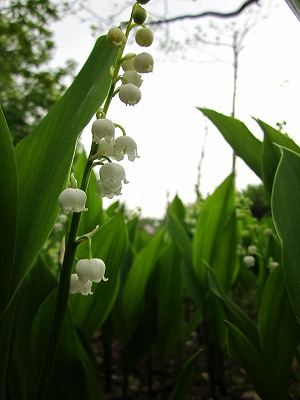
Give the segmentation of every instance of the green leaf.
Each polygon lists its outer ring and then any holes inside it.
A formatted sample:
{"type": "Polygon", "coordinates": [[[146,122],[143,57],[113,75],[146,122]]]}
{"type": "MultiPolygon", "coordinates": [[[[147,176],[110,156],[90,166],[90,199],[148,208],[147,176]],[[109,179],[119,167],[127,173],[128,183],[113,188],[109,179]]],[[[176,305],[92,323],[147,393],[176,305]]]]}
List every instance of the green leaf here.
{"type": "Polygon", "coordinates": [[[190,379],[191,375],[192,369],[199,356],[202,351],[202,350],[197,351],[194,355],[190,357],[184,365],[181,371],[175,387],[170,396],[167,400],[182,400],[187,399],[190,379]]]}
{"type": "MultiPolygon", "coordinates": [[[[97,400],[101,400],[99,385],[98,373],[95,367],[95,363],[91,358],[92,352],[87,352],[79,337],[68,309],[64,319],[60,341],[49,390],[49,398],[53,399],[62,400],[69,398],[76,400],[86,399],[97,400]]],[[[32,355],[35,367],[32,373],[37,375],[44,357],[46,348],[45,343],[48,342],[51,331],[51,327],[48,322],[53,316],[53,311],[55,306],[57,290],[54,290],[41,305],[33,321],[31,339],[32,355]]]]}
{"type": "Polygon", "coordinates": [[[258,119],[256,120],[263,131],[264,135],[262,155],[262,178],[266,194],[270,202],[275,173],[281,156],[279,148],[275,144],[285,147],[298,153],[300,153],[300,149],[298,145],[290,138],[288,136],[273,128],[264,122],[258,119]]]}
{"type": "Polygon", "coordinates": [[[10,292],[12,284],[13,274],[13,266],[15,255],[16,234],[17,226],[17,214],[18,192],[15,156],[10,134],[4,115],[0,106],[0,197],[1,201],[0,210],[0,252],[1,256],[0,279],[0,340],[0,351],[2,359],[0,369],[0,398],[5,398],[5,387],[7,363],[9,355],[10,347],[11,331],[13,327],[13,318],[15,307],[14,303],[6,311],[10,298],[10,292]],[[2,316],[5,310],[7,315],[2,316]]]}
{"type": "Polygon", "coordinates": [[[162,245],[165,232],[163,229],[151,239],[148,243],[136,256],[127,276],[124,286],[122,299],[123,303],[123,310],[124,320],[126,321],[127,329],[127,336],[130,336],[130,333],[134,328],[144,310],[145,302],[145,289],[151,275],[155,268],[160,249],[162,245]]]}
{"type": "Polygon", "coordinates": [[[235,196],[234,175],[231,173],[215,191],[212,195],[207,198],[203,204],[198,217],[196,228],[193,240],[193,260],[196,272],[203,286],[206,284],[206,268],[205,263],[209,264],[215,271],[222,285],[227,288],[230,286],[236,276],[238,266],[236,252],[237,230],[235,212],[235,196]]]}
{"type": "Polygon", "coordinates": [[[23,140],[17,145],[16,152],[20,196],[18,213],[19,219],[17,237],[17,255],[13,275],[13,282],[9,295],[12,297],[28,272],[33,262],[51,231],[59,212],[58,203],[58,196],[65,187],[73,157],[76,144],[79,135],[102,103],[106,97],[111,80],[109,72],[110,66],[114,63],[117,50],[108,44],[105,37],[101,37],[97,41],[93,51],[77,77],[65,94],[36,128],[23,140]]]}
{"type": "Polygon", "coordinates": [[[298,0],[286,0],[286,2],[297,17],[300,22],[300,1],[298,0]]]}
{"type": "Polygon", "coordinates": [[[260,179],[262,177],[262,169],[261,160],[262,144],[248,129],[241,121],[232,117],[229,117],[212,110],[204,108],[198,108],[218,129],[220,131],[224,138],[232,148],[237,156],[243,159],[244,161],[260,179]]]}
{"type": "Polygon", "coordinates": [[[271,273],[265,286],[259,311],[258,326],[260,337],[262,352],[267,362],[276,372],[282,383],[287,383],[288,378],[292,362],[300,336],[300,328],[291,306],[288,295],[283,274],[281,267],[278,267],[271,273]]]}
{"type": "Polygon", "coordinates": [[[241,331],[236,327],[228,322],[226,322],[228,330],[228,344],[229,354],[238,361],[241,367],[244,368],[254,387],[259,396],[264,400],[290,400],[292,399],[286,389],[270,366],[262,356],[241,331]]]}
{"type": "Polygon", "coordinates": [[[213,269],[207,266],[208,272],[208,280],[210,289],[214,295],[218,297],[222,302],[224,307],[225,313],[229,321],[237,327],[248,339],[256,349],[256,350],[260,352],[260,346],[258,333],[256,327],[254,323],[249,317],[231,298],[225,291],[220,284],[213,269]]]}
{"type": "Polygon", "coordinates": [[[0,214],[0,251],[1,257],[0,280],[0,317],[7,306],[10,299],[10,294],[13,276],[13,266],[15,255],[16,234],[17,226],[18,192],[15,156],[10,134],[2,109],[0,107],[0,168],[1,172],[0,177],[0,197],[1,201],[0,214]]]}
{"type": "Polygon", "coordinates": [[[157,276],[157,297],[158,304],[157,323],[157,331],[155,341],[159,356],[165,362],[170,351],[179,339],[182,334],[183,326],[183,313],[182,294],[183,296],[182,280],[180,264],[180,254],[178,249],[174,242],[172,242],[165,247],[158,261],[157,276]]]}
{"type": "Polygon", "coordinates": [[[274,222],[279,236],[282,243],[283,255],[283,270],[291,303],[299,323],[300,323],[300,271],[299,267],[300,259],[300,202],[300,155],[282,147],[282,156],[275,176],[274,185],[272,196],[272,207],[274,222]]]}
{"type": "MultiPolygon", "coordinates": [[[[120,213],[105,224],[100,229],[92,238],[92,253],[93,257],[102,259],[106,265],[106,271],[105,275],[109,280],[92,286],[93,295],[89,296],[83,296],[80,294],[72,294],[69,298],[69,305],[75,325],[89,337],[101,326],[109,314],[116,299],[119,286],[119,276],[120,268],[128,243],[128,239],[123,214],[120,213]]],[[[79,246],[76,256],[78,259],[87,258],[87,241],[79,246]]]]}

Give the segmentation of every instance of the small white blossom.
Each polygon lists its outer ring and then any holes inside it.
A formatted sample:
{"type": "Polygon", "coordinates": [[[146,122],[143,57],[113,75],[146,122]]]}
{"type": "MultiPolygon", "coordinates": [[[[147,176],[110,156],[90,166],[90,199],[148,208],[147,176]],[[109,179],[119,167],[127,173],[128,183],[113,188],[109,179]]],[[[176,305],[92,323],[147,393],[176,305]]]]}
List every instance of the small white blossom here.
{"type": "Polygon", "coordinates": [[[112,121],[108,119],[104,119],[100,118],[93,122],[92,127],[93,140],[97,143],[100,143],[101,139],[103,139],[103,138],[109,143],[114,139],[115,133],[115,127],[112,121]]]}
{"type": "Polygon", "coordinates": [[[75,270],[77,274],[80,281],[82,282],[86,282],[90,281],[99,283],[101,280],[105,281],[109,280],[104,276],[105,272],[105,264],[101,259],[97,259],[95,258],[93,259],[82,259],[78,261],[75,267],[75,270]]]}
{"type": "Polygon", "coordinates": [[[134,60],[133,64],[136,71],[142,73],[148,73],[153,71],[154,62],[153,57],[148,53],[144,52],[142,53],[137,55],[134,60]]]}
{"type": "Polygon", "coordinates": [[[100,169],[99,174],[100,178],[97,182],[98,197],[105,197],[112,198],[116,195],[120,195],[122,188],[122,180],[126,184],[127,182],[124,168],[120,165],[115,163],[108,163],[103,165],[100,169]]]}
{"type": "Polygon", "coordinates": [[[122,68],[125,72],[130,70],[131,71],[135,71],[134,65],[133,65],[135,57],[136,57],[135,53],[127,53],[123,58],[122,65],[121,63],[122,68]]]}
{"type": "Polygon", "coordinates": [[[142,85],[143,81],[140,74],[135,71],[129,70],[125,72],[122,77],[125,81],[127,83],[131,83],[138,87],[139,87],[142,85]]]}
{"type": "Polygon", "coordinates": [[[81,281],[76,273],[75,273],[71,275],[69,293],[73,294],[76,293],[80,293],[83,295],[89,295],[94,293],[91,290],[92,285],[92,281],[90,280],[89,280],[85,282],[81,281]]]}
{"type": "Polygon", "coordinates": [[[61,209],[63,213],[68,214],[71,212],[78,212],[87,211],[87,208],[85,208],[85,204],[87,200],[87,198],[86,194],[83,190],[72,188],[66,188],[60,195],[58,201],[61,209]]]}
{"type": "Polygon", "coordinates": [[[127,136],[119,136],[115,141],[115,157],[117,161],[123,160],[124,156],[124,153],[127,154],[129,162],[130,161],[134,161],[137,156],[138,158],[137,151],[137,147],[136,143],[131,137],[127,136]]]}
{"type": "Polygon", "coordinates": [[[254,266],[255,264],[255,258],[253,256],[249,255],[247,257],[246,255],[243,259],[243,261],[246,266],[247,267],[249,268],[254,266]]]}
{"type": "Polygon", "coordinates": [[[101,139],[98,146],[98,152],[96,152],[100,155],[109,156],[114,156],[115,154],[115,150],[114,141],[112,141],[109,143],[107,143],[105,139],[101,139]]]}
{"type": "Polygon", "coordinates": [[[127,83],[129,84],[122,85],[119,92],[119,97],[121,101],[127,105],[134,105],[138,103],[141,99],[141,92],[139,88],[132,83],[127,83]]]}

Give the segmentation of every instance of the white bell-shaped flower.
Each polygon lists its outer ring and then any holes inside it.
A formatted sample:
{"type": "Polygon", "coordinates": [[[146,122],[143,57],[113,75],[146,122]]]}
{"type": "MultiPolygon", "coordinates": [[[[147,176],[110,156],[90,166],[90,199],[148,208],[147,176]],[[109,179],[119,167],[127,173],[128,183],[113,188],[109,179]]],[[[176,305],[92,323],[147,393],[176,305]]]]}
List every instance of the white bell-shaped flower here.
{"type": "Polygon", "coordinates": [[[138,87],[139,87],[142,85],[143,81],[140,74],[135,71],[134,71],[128,70],[130,71],[127,71],[123,74],[122,79],[124,79],[126,83],[131,83],[138,87]]]}
{"type": "Polygon", "coordinates": [[[106,279],[104,275],[105,273],[105,263],[100,259],[94,258],[92,259],[82,259],[78,261],[75,267],[75,270],[78,276],[79,280],[83,282],[88,282],[90,279],[90,281],[99,283],[101,280],[106,281],[107,281],[107,277],[106,279]]]}
{"type": "Polygon", "coordinates": [[[85,204],[87,200],[87,196],[85,192],[83,190],[79,189],[71,188],[66,188],[60,195],[58,201],[61,209],[63,213],[68,214],[71,212],[78,212],[87,211],[87,208],[85,208],[85,204]]]}
{"type": "Polygon", "coordinates": [[[134,105],[138,103],[141,99],[141,92],[139,88],[135,85],[132,83],[127,83],[129,84],[122,85],[119,91],[119,97],[121,101],[127,105],[134,105]]]}
{"type": "Polygon", "coordinates": [[[140,157],[137,154],[137,147],[136,143],[131,137],[127,136],[119,136],[115,141],[115,156],[114,156],[118,161],[123,160],[124,156],[124,153],[127,154],[129,162],[130,161],[134,161],[136,157],[140,157]]]}
{"type": "Polygon", "coordinates": [[[97,143],[100,143],[101,139],[103,139],[103,138],[109,143],[114,139],[115,133],[115,127],[112,121],[108,119],[104,119],[100,118],[93,122],[92,127],[93,140],[97,143]]]}
{"type": "Polygon", "coordinates": [[[254,266],[255,264],[255,257],[251,255],[247,255],[243,257],[243,261],[245,265],[245,266],[249,268],[254,266]]]}
{"type": "Polygon", "coordinates": [[[83,295],[89,295],[94,293],[91,290],[92,284],[92,282],[93,281],[89,280],[85,282],[81,281],[76,273],[75,273],[71,275],[70,284],[69,294],[79,293],[83,295]]]}
{"type": "Polygon", "coordinates": [[[98,197],[105,197],[112,198],[116,195],[120,195],[122,188],[122,180],[126,184],[127,182],[124,168],[120,165],[115,163],[108,163],[103,165],[100,169],[99,174],[100,178],[97,182],[98,197]]]}
{"type": "Polygon", "coordinates": [[[153,71],[154,62],[153,58],[149,53],[145,52],[138,54],[135,58],[133,64],[136,71],[140,73],[148,73],[153,71]]]}
{"type": "Polygon", "coordinates": [[[117,27],[112,27],[114,28],[110,28],[108,32],[106,37],[109,42],[115,46],[119,47],[120,46],[124,46],[126,43],[126,39],[125,35],[121,29],[117,27]]]}
{"type": "Polygon", "coordinates": [[[123,58],[122,65],[121,63],[122,68],[124,71],[128,71],[130,70],[135,71],[135,69],[133,63],[136,55],[134,54],[136,53],[127,53],[123,58]]]}
{"type": "Polygon", "coordinates": [[[114,141],[112,141],[109,143],[107,143],[105,139],[101,139],[99,143],[98,150],[98,154],[106,156],[114,156],[115,154],[115,150],[114,141]]]}

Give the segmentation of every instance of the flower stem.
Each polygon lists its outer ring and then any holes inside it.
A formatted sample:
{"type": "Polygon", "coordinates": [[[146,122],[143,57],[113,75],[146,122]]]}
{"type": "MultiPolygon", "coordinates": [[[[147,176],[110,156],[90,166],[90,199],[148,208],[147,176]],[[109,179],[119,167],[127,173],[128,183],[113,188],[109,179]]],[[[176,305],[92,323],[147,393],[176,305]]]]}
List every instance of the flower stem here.
{"type": "MultiPolygon", "coordinates": [[[[37,389],[34,400],[43,400],[46,398],[55,362],[65,314],[69,295],[70,279],[71,272],[75,256],[77,244],[76,239],[78,229],[80,221],[81,213],[73,213],[70,229],[67,238],[65,255],[62,266],[57,292],[56,304],[54,314],[49,344],[46,357],[39,378],[37,389]]],[[[81,189],[85,191],[88,185],[92,163],[88,161],[85,168],[82,180],[81,189]]]]}

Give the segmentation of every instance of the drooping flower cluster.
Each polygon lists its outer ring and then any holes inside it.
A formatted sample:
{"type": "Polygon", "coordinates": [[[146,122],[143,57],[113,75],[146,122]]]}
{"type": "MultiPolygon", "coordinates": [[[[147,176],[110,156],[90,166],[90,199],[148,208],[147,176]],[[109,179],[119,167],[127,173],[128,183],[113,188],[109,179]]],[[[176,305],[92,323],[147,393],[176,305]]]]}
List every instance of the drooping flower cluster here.
{"type": "MultiPolygon", "coordinates": [[[[123,183],[128,184],[124,168],[116,162],[124,160],[125,155],[132,162],[139,157],[137,151],[137,145],[134,139],[127,135],[124,128],[120,125],[107,118],[106,114],[113,96],[118,94],[120,100],[127,105],[134,106],[140,101],[142,96],[140,88],[143,82],[141,74],[153,72],[154,59],[147,51],[139,54],[132,53],[122,56],[130,32],[138,26],[135,35],[136,44],[143,47],[149,47],[154,39],[153,32],[144,25],[147,18],[147,11],[141,6],[147,4],[150,0],[137,0],[133,7],[132,16],[125,32],[119,27],[112,27],[106,35],[107,41],[120,49],[118,53],[115,65],[110,67],[110,72],[112,79],[111,86],[106,100],[103,107],[96,114],[96,119],[92,125],[92,131],[93,145],[88,162],[89,168],[100,165],[97,187],[98,197],[106,197],[110,199],[121,194],[123,183]],[[122,136],[116,137],[116,127],[122,131],[122,136]],[[123,73],[118,74],[122,67],[123,73]],[[121,85],[116,88],[118,81],[121,85]]],[[[81,238],[89,238],[89,258],[78,261],[75,267],[75,271],[70,278],[70,293],[80,293],[84,295],[92,294],[92,283],[108,280],[104,277],[105,265],[103,261],[92,257],[90,243],[91,234],[87,234],[81,238]]],[[[88,210],[85,206],[87,199],[86,193],[82,190],[77,188],[77,182],[71,175],[71,186],[61,193],[58,200],[62,212],[68,214],[72,212],[77,213],[88,210]]],[[[64,241],[62,241],[60,262],[63,264],[65,248],[64,241]]]]}

